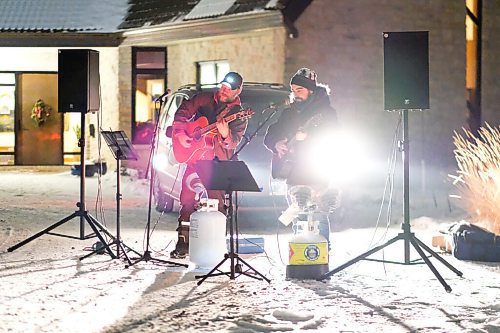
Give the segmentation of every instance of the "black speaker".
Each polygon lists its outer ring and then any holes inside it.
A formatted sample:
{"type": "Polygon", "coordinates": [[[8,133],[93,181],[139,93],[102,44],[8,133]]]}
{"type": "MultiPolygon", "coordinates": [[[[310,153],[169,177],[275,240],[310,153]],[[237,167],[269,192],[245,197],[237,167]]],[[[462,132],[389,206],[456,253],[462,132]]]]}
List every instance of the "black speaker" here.
{"type": "Polygon", "coordinates": [[[100,83],[99,72],[99,52],[94,50],[86,49],[61,49],[58,53],[58,108],[59,112],[91,112],[98,111],[100,107],[100,98],[99,87],[100,83]]]}
{"type": "Polygon", "coordinates": [[[429,66],[428,43],[428,31],[417,31],[413,32],[383,32],[384,50],[384,110],[390,110],[415,109],[429,109],[429,66]]]}

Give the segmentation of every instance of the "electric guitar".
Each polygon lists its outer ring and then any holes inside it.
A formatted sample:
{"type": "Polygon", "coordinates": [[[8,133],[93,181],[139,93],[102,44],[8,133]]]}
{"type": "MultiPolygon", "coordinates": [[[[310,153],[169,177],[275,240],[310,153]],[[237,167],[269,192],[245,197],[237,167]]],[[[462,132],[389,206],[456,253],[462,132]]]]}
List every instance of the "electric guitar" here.
{"type": "MultiPolygon", "coordinates": [[[[216,123],[209,124],[207,117],[201,117],[196,120],[191,122],[173,122],[172,126],[173,132],[172,139],[174,158],[180,163],[188,163],[195,162],[199,160],[206,159],[203,155],[208,151],[214,148],[214,136],[218,133],[216,123]],[[178,130],[184,130],[191,139],[192,139],[190,147],[184,147],[180,142],[174,133],[178,130]]],[[[256,112],[250,109],[246,109],[226,116],[223,119],[228,123],[238,119],[243,120],[251,117],[256,112]]]]}
{"type": "MultiPolygon", "coordinates": [[[[271,174],[273,179],[287,179],[292,171],[295,165],[296,158],[294,150],[294,147],[296,143],[296,135],[295,135],[286,142],[287,152],[281,157],[277,154],[273,154],[271,166],[271,174]]],[[[322,114],[316,114],[307,121],[304,126],[300,126],[301,131],[307,132],[312,128],[316,127],[321,123],[322,114]]]]}

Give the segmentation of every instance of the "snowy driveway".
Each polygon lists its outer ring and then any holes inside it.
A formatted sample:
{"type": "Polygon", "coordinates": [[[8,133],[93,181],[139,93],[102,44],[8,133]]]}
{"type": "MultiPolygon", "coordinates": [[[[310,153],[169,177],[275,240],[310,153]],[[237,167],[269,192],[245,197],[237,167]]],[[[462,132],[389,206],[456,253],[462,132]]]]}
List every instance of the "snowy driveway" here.
{"type": "MultiPolygon", "coordinates": [[[[287,252],[287,235],[264,234],[268,257],[261,255],[250,256],[247,262],[272,280],[270,284],[243,276],[231,281],[226,277],[211,277],[198,287],[194,276],[200,272],[192,268],[170,267],[152,262],[140,262],[125,270],[123,260],[111,260],[108,255],[95,255],[81,261],[77,259],[86,253],[96,239],[81,240],[45,235],[11,252],[6,252],[8,248],[74,211],[74,186],[79,180],[66,174],[11,173],[0,175],[2,185],[0,215],[0,332],[271,332],[275,331],[340,332],[500,332],[500,264],[462,262],[445,255],[445,259],[465,274],[462,279],[433,259],[435,266],[453,290],[447,294],[426,265],[396,265],[362,261],[336,274],[327,282],[286,280],[284,272],[287,252]],[[39,186],[33,187],[35,180],[39,186]]],[[[147,199],[147,184],[124,180],[123,225],[122,236],[127,245],[142,253],[147,199]]],[[[373,229],[353,229],[332,233],[331,269],[365,251],[373,233],[373,229]]],[[[175,238],[175,215],[161,217],[152,238],[151,247],[153,257],[167,259],[169,242],[175,238]]],[[[421,240],[430,245],[429,234],[436,226],[434,221],[421,219],[414,231],[421,240]]],[[[379,252],[375,257],[398,261],[402,259],[402,243],[397,243],[379,252]]],[[[78,230],[78,223],[68,223],[60,227],[62,233],[76,234],[78,230]]],[[[103,194],[104,207],[112,211],[114,192],[103,194]]],[[[382,243],[397,233],[399,228],[391,227],[382,243]]],[[[97,186],[93,179],[88,185],[90,197],[97,186]]],[[[112,214],[105,219],[114,231],[114,218],[112,214]]],[[[103,179],[112,189],[113,177],[103,179]]]]}

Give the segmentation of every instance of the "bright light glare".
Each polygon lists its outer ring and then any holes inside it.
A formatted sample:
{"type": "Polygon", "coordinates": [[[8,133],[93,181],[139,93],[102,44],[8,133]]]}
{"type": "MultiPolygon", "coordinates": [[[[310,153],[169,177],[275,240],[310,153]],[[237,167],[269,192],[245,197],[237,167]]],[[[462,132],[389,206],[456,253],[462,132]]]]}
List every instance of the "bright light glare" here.
{"type": "Polygon", "coordinates": [[[329,180],[331,185],[339,185],[344,184],[358,177],[367,169],[368,159],[363,143],[359,136],[345,131],[338,131],[340,132],[326,134],[319,138],[310,151],[309,157],[311,172],[315,173],[329,180]]]}
{"type": "Polygon", "coordinates": [[[167,167],[168,163],[168,159],[166,155],[160,153],[153,156],[153,167],[157,170],[165,170],[167,167]]]}

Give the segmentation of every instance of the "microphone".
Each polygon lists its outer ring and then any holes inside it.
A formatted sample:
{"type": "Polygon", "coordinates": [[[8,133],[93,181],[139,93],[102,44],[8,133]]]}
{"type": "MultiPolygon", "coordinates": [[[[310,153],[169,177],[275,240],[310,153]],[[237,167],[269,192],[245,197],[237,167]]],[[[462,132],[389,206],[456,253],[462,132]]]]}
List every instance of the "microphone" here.
{"type": "Polygon", "coordinates": [[[277,108],[289,106],[291,103],[289,98],[288,98],[284,100],[279,102],[269,104],[269,108],[277,108]]]}
{"type": "Polygon", "coordinates": [[[165,97],[166,97],[171,93],[171,89],[167,89],[163,94],[156,98],[154,100],[155,103],[161,101],[163,101],[165,97]]]}

